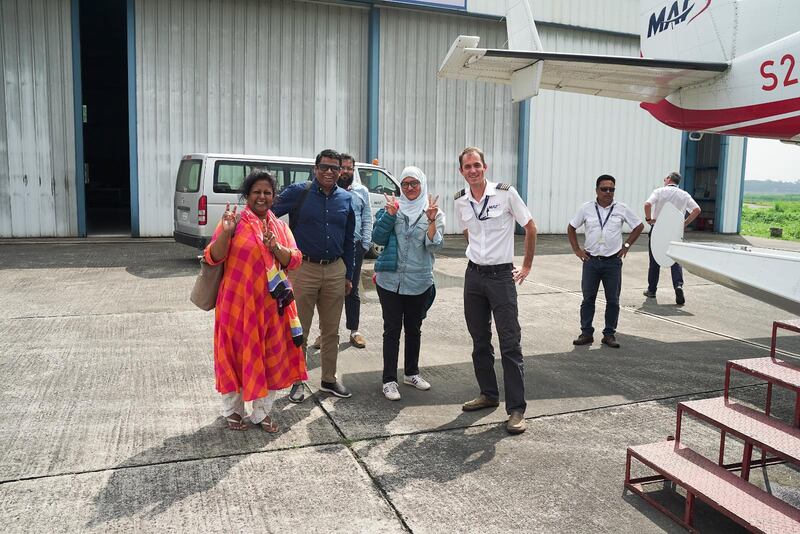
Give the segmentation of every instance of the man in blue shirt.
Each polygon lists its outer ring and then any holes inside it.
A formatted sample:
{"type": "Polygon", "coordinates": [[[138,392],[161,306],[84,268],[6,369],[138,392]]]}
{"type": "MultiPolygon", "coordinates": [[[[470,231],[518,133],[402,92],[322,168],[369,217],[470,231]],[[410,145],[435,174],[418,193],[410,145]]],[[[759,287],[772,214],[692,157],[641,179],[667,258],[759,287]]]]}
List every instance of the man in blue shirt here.
{"type": "Polygon", "coordinates": [[[355,161],[351,154],[341,153],[342,165],[338,185],[350,192],[352,205],[355,215],[354,248],[354,266],[351,292],[345,297],[345,305],[346,327],[350,332],[350,343],[357,348],[365,348],[366,344],[364,337],[359,333],[360,308],[359,283],[364,254],[370,249],[373,224],[369,198],[369,190],[358,181],[354,181],[355,161]]]}
{"type": "MultiPolygon", "coordinates": [[[[298,247],[303,255],[303,263],[298,269],[289,272],[306,343],[315,308],[319,311],[322,377],[320,389],[343,398],[351,397],[351,392],[335,378],[338,353],[338,332],[345,296],[351,292],[354,266],[354,239],[355,217],[349,193],[337,185],[341,166],[341,155],[334,150],[326,149],[317,155],[314,168],[314,178],[310,185],[303,183],[290,185],[275,200],[271,211],[278,217],[289,213],[290,225],[298,247]]],[[[291,389],[288,400],[301,403],[305,397],[303,382],[297,382],[291,389]]]]}

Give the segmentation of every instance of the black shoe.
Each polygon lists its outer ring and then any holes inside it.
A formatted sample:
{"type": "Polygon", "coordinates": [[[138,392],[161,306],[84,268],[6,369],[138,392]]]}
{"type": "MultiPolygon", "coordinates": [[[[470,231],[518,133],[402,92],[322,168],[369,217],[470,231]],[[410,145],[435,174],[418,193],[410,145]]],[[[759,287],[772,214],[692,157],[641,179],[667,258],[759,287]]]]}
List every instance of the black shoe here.
{"type": "Polygon", "coordinates": [[[343,398],[349,398],[352,394],[345,386],[338,382],[328,382],[322,381],[320,389],[322,391],[328,392],[338,397],[343,398]]]}
{"type": "Polygon", "coordinates": [[[616,340],[614,335],[605,335],[600,342],[612,348],[620,348],[620,345],[616,340]]]}
{"type": "Polygon", "coordinates": [[[655,291],[644,290],[643,295],[649,298],[655,298],[656,296],[656,295],[655,291]]]}
{"type": "Polygon", "coordinates": [[[676,303],[677,305],[681,305],[685,304],[685,299],[683,289],[680,287],[676,287],[678,288],[675,288],[676,299],[676,303]]]}
{"type": "Polygon", "coordinates": [[[580,334],[578,338],[574,339],[572,343],[577,346],[580,345],[584,345],[593,343],[594,340],[592,335],[584,334],[580,334]]]}
{"type": "Polygon", "coordinates": [[[292,385],[290,392],[288,396],[289,401],[295,403],[301,403],[305,398],[305,388],[303,382],[297,382],[292,385]]]}

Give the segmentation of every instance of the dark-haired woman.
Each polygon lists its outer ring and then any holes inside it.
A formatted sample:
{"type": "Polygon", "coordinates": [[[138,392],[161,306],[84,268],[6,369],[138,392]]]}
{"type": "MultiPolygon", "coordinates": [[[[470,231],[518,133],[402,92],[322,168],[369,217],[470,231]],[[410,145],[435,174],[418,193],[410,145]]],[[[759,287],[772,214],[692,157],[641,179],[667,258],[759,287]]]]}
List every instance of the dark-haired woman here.
{"type": "Polygon", "coordinates": [[[237,222],[236,209],[228,206],[205,252],[205,260],[211,264],[226,262],[216,304],[214,338],[214,358],[217,391],[223,395],[223,414],[231,430],[246,430],[248,426],[245,420],[245,402],[253,402],[249,420],[271,434],[279,429],[269,416],[277,391],[291,386],[294,382],[307,379],[305,359],[301,347],[303,336],[290,283],[284,271],[298,267],[302,260],[290,229],[270,211],[276,188],[275,177],[263,170],[255,170],[246,177],[241,189],[241,195],[246,204],[237,222]]]}

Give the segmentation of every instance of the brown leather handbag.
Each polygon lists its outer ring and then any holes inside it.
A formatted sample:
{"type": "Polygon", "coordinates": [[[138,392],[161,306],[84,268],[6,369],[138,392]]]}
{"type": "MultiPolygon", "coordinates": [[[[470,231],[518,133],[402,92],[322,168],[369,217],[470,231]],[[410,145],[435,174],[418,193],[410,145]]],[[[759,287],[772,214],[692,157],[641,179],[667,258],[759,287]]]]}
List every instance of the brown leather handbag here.
{"type": "Polygon", "coordinates": [[[203,255],[199,256],[201,268],[190,295],[190,301],[206,312],[215,308],[219,288],[224,270],[224,262],[214,265],[208,264],[203,255]]]}

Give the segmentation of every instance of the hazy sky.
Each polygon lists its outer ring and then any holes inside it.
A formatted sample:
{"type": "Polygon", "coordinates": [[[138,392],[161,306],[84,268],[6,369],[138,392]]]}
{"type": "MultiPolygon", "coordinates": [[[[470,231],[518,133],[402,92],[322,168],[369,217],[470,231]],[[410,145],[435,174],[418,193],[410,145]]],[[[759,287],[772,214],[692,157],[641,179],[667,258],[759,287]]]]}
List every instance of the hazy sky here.
{"type": "Polygon", "coordinates": [[[747,157],[745,175],[746,180],[772,180],[793,182],[800,179],[800,146],[787,144],[772,140],[749,138],[747,145],[747,157]]]}

